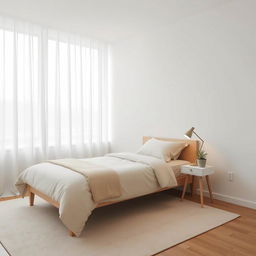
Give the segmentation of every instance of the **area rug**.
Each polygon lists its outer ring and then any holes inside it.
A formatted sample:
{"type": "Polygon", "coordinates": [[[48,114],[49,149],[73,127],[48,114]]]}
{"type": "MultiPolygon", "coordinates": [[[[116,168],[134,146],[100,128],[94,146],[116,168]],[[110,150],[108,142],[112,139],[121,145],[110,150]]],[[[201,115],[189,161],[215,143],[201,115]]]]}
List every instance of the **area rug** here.
{"type": "Polygon", "coordinates": [[[146,256],[155,254],[161,251],[207,231],[234,219],[240,215],[207,206],[201,209],[200,204],[185,200],[183,201],[164,193],[162,193],[131,200],[114,205],[96,209],[90,217],[82,234],[79,238],[70,237],[67,230],[58,217],[58,210],[44,201],[36,197],[35,206],[31,207],[28,206],[28,199],[17,199],[8,201],[0,202],[0,240],[8,251],[13,256],[63,256],[67,255],[74,256],[146,256]]]}

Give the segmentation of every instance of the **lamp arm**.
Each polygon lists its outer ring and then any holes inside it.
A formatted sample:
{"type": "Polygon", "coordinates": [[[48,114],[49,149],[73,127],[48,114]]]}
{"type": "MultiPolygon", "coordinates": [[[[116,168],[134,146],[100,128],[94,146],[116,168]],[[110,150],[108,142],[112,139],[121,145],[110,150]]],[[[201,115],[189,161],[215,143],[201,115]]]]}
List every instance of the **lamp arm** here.
{"type": "Polygon", "coordinates": [[[204,141],[197,133],[193,131],[194,134],[199,138],[201,142],[201,146],[200,146],[199,150],[200,152],[204,144],[204,141]]]}

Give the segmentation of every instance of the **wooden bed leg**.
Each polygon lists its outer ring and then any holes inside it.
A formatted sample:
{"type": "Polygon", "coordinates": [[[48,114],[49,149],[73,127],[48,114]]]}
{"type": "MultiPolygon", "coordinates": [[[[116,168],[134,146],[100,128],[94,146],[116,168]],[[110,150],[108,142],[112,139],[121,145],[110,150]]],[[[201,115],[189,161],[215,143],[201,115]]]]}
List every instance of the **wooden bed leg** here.
{"type": "Polygon", "coordinates": [[[73,232],[69,230],[69,235],[72,237],[76,237],[75,233],[73,233],[73,232]]]}
{"type": "Polygon", "coordinates": [[[31,192],[29,192],[29,205],[32,206],[34,205],[34,200],[35,194],[31,192]]]}

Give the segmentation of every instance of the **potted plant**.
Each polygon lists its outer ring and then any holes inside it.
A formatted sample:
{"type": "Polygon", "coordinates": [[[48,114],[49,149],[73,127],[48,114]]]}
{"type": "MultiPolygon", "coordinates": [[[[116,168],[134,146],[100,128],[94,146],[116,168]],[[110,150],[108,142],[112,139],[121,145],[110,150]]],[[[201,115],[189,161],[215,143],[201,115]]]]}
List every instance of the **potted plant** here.
{"type": "Polygon", "coordinates": [[[201,167],[205,167],[206,165],[206,164],[207,158],[206,160],[207,153],[205,151],[201,150],[199,150],[197,157],[197,165],[201,167]]]}

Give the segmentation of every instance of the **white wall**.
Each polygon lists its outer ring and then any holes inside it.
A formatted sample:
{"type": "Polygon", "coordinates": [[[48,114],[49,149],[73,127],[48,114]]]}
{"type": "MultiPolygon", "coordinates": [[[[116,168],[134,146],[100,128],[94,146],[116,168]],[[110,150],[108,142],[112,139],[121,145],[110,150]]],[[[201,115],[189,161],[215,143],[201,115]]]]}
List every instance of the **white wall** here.
{"type": "Polygon", "coordinates": [[[230,2],[199,14],[185,19],[173,25],[146,32],[139,37],[134,37],[113,44],[113,103],[112,107],[113,131],[112,138],[113,142],[112,151],[134,151],[141,145],[142,135],[148,135],[170,137],[183,137],[184,132],[192,126],[196,126],[196,131],[207,141],[206,148],[209,154],[209,163],[216,167],[216,173],[213,177],[213,190],[218,198],[256,208],[256,140],[255,136],[256,128],[256,28],[256,20],[255,15],[256,1],[244,0],[230,2]],[[234,182],[228,182],[228,171],[234,172],[234,182]]]}
{"type": "Polygon", "coordinates": [[[150,28],[160,26],[165,23],[169,24],[205,9],[222,4],[231,0],[195,0],[191,1],[185,0],[161,0],[161,4],[155,0],[77,0],[4,0],[0,0],[0,14],[11,15],[34,23],[38,23],[44,26],[75,33],[82,34],[91,38],[95,38],[111,42],[132,34],[137,34],[150,28]]]}

